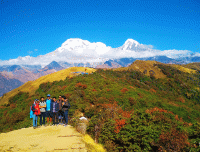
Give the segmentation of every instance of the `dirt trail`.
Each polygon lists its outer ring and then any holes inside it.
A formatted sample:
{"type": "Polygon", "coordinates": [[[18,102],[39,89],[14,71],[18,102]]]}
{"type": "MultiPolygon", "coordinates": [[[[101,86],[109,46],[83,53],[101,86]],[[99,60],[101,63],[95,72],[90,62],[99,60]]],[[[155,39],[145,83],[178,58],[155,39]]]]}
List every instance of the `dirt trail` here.
{"type": "Polygon", "coordinates": [[[61,126],[52,126],[42,127],[35,129],[32,128],[34,127],[19,129],[21,130],[17,130],[6,133],[1,133],[0,136],[0,151],[23,151],[40,152],[38,151],[45,152],[53,152],[51,151],[57,152],[61,151],[80,152],[86,152],[87,150],[85,146],[84,142],[82,142],[82,138],[83,136],[79,133],[72,127],[68,125],[67,127],[61,126]]]}

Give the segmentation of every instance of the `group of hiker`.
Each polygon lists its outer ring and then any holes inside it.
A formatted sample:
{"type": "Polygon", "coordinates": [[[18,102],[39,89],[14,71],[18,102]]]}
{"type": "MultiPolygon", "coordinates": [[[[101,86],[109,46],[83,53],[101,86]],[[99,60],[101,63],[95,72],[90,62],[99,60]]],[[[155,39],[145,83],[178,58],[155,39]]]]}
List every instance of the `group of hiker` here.
{"type": "Polygon", "coordinates": [[[60,94],[58,101],[55,96],[54,98],[53,96],[52,99],[49,93],[47,96],[47,99],[44,99],[44,97],[41,97],[40,100],[36,99],[35,99],[33,104],[30,108],[31,112],[30,113],[30,117],[33,118],[33,127],[34,129],[37,127],[38,115],[40,118],[40,126],[44,125],[45,126],[50,125],[62,125],[67,126],[68,122],[68,109],[70,108],[70,104],[68,100],[65,96],[61,96],[60,94]],[[45,118],[47,118],[47,123],[45,124],[45,118]],[[53,124],[52,124],[52,120],[53,120],[53,124]]]}

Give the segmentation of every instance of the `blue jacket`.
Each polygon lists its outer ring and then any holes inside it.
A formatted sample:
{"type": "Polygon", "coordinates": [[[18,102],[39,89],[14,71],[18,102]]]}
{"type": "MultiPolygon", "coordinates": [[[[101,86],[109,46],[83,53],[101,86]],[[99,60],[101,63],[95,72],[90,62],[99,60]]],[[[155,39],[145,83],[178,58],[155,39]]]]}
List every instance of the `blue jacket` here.
{"type": "MultiPolygon", "coordinates": [[[[50,112],[53,112],[53,100],[52,99],[50,99],[52,101],[50,102],[50,112]]],[[[46,106],[46,111],[47,111],[47,106],[46,106]]],[[[47,102],[47,99],[44,101],[47,102]]],[[[46,104],[47,105],[47,104],[46,104]]]]}

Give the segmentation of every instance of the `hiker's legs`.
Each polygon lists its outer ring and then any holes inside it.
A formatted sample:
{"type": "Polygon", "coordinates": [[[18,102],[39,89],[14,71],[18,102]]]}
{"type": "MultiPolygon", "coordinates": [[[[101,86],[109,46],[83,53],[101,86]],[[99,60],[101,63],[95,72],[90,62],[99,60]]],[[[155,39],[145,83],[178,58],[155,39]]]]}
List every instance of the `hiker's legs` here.
{"type": "Polygon", "coordinates": [[[58,124],[58,112],[56,112],[55,115],[55,123],[58,124]]]}
{"type": "Polygon", "coordinates": [[[53,113],[51,113],[50,119],[50,123],[52,123],[53,113]]]}
{"type": "Polygon", "coordinates": [[[42,117],[43,119],[42,115],[42,111],[39,117],[40,117],[40,127],[42,124],[42,117]]]}
{"type": "Polygon", "coordinates": [[[57,114],[53,112],[52,116],[53,114],[53,124],[55,124],[55,114],[57,114]]]}
{"type": "Polygon", "coordinates": [[[33,127],[36,127],[36,116],[37,115],[33,114],[33,127]]]}
{"type": "Polygon", "coordinates": [[[37,127],[37,123],[38,117],[37,114],[35,118],[37,119],[35,119],[36,121],[35,122],[36,126],[34,127],[37,127]]]}
{"type": "Polygon", "coordinates": [[[61,119],[62,124],[63,122],[64,116],[64,112],[62,111],[60,111],[61,119]]]}
{"type": "Polygon", "coordinates": [[[41,112],[40,119],[40,125],[42,125],[42,121],[44,126],[45,122],[45,112],[41,112]],[[42,120],[43,118],[43,122],[42,120]]]}
{"type": "Polygon", "coordinates": [[[65,124],[68,124],[68,111],[67,109],[64,113],[65,119],[65,124]]]}
{"type": "Polygon", "coordinates": [[[51,118],[52,116],[50,111],[47,111],[46,113],[47,121],[48,125],[49,123],[49,116],[50,118],[50,123],[52,121],[51,118]]]}
{"type": "Polygon", "coordinates": [[[46,112],[43,112],[43,125],[45,125],[45,122],[46,112]]]}

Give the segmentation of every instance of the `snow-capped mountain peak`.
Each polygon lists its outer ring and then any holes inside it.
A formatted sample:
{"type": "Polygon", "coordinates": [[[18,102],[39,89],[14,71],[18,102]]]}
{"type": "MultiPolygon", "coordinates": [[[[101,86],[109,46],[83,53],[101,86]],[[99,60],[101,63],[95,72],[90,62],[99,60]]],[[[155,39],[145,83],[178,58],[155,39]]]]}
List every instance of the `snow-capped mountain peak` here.
{"type": "Polygon", "coordinates": [[[139,42],[138,42],[135,40],[131,39],[127,39],[122,47],[123,47],[123,50],[130,50],[134,49],[134,48],[139,46],[140,45],[139,42]]]}
{"type": "Polygon", "coordinates": [[[62,48],[74,49],[79,48],[84,48],[90,44],[90,42],[86,40],[84,40],[77,38],[71,38],[69,39],[62,44],[61,47],[62,48]]]}

